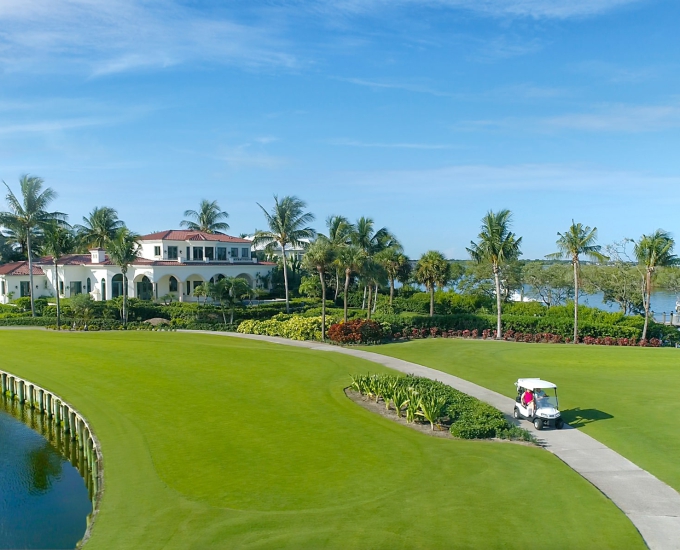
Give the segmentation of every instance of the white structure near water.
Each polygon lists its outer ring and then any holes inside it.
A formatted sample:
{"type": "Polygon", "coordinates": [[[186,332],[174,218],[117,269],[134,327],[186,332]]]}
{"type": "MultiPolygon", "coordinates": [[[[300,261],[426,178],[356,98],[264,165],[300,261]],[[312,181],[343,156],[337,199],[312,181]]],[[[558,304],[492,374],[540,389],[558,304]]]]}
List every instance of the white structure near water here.
{"type": "MultiPolygon", "coordinates": [[[[224,277],[239,277],[245,279],[252,288],[257,288],[259,282],[271,272],[275,264],[268,262],[259,262],[252,253],[252,241],[225,235],[183,230],[170,230],[146,235],[140,238],[140,257],[127,269],[128,296],[144,299],[157,299],[169,295],[176,301],[196,301],[193,292],[196,287],[206,282],[214,282],[224,277]]],[[[74,254],[61,257],[56,271],[51,257],[38,258],[33,263],[34,297],[54,297],[58,291],[61,297],[69,297],[88,292],[94,300],[106,300],[121,296],[123,292],[123,278],[119,267],[111,262],[104,249],[92,249],[89,254],[74,254]]],[[[0,303],[8,303],[13,299],[31,295],[27,260],[0,266],[0,303]]]]}

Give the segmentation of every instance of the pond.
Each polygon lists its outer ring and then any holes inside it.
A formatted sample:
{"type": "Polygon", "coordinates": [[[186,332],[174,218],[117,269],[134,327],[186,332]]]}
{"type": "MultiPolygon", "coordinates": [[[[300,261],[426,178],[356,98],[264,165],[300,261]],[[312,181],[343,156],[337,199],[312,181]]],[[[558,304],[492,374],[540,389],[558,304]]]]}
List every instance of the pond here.
{"type": "Polygon", "coordinates": [[[0,549],[73,549],[85,534],[88,518],[93,508],[93,484],[87,481],[87,469],[75,443],[61,433],[49,420],[39,413],[23,407],[16,401],[0,395],[0,549]]]}

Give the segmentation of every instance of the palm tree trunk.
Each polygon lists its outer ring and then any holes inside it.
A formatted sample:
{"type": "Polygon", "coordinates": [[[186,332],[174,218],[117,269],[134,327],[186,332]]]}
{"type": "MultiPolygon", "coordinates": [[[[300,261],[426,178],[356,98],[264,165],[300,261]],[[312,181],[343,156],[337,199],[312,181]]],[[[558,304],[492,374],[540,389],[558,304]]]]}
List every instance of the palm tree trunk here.
{"type": "Polygon", "coordinates": [[[344,297],[344,321],[346,324],[348,317],[348,291],[350,279],[350,271],[348,268],[345,273],[344,297]]]}
{"type": "Polygon", "coordinates": [[[375,289],[373,304],[372,312],[375,313],[377,308],[378,290],[378,284],[376,284],[375,289]]]}
{"type": "Polygon", "coordinates": [[[27,252],[28,258],[29,274],[30,292],[29,292],[31,308],[32,317],[36,316],[35,312],[34,297],[34,286],[32,265],[32,255],[30,239],[30,229],[32,228],[27,228],[26,240],[27,244],[27,252]]]}
{"type": "Polygon", "coordinates": [[[338,300],[337,299],[339,292],[339,271],[340,270],[336,269],[336,282],[335,291],[334,300],[338,300]]]}
{"type": "Polygon", "coordinates": [[[235,301],[233,301],[231,302],[230,313],[230,324],[232,324],[233,326],[234,321],[235,305],[235,301]]]}
{"type": "Polygon", "coordinates": [[[391,308],[393,304],[394,288],[394,278],[392,277],[390,277],[390,297],[389,304],[391,308]]]}
{"type": "Polygon", "coordinates": [[[280,243],[282,252],[283,260],[284,282],[285,291],[286,313],[290,313],[289,298],[288,276],[287,267],[287,263],[285,253],[285,247],[283,243],[280,243]]]}
{"type": "Polygon", "coordinates": [[[56,258],[54,261],[55,271],[55,278],[56,298],[57,320],[57,330],[60,330],[60,302],[59,287],[58,266],[56,258]]]}
{"type": "Polygon", "coordinates": [[[127,322],[127,283],[126,270],[122,271],[123,279],[123,325],[126,326],[127,322]]]}
{"type": "Polygon", "coordinates": [[[371,307],[370,307],[372,295],[372,285],[368,284],[370,285],[367,285],[368,291],[368,300],[367,315],[367,319],[369,319],[370,321],[371,315],[371,307]]]}
{"type": "Polygon", "coordinates": [[[322,341],[325,342],[326,310],[325,304],[326,300],[326,289],[325,284],[324,273],[322,269],[318,269],[321,284],[322,294],[322,341]]]}
{"type": "Polygon", "coordinates": [[[578,271],[578,260],[577,258],[573,260],[574,274],[574,324],[573,343],[576,344],[578,343],[578,312],[579,294],[578,271]]]}
{"type": "Polygon", "coordinates": [[[645,285],[645,293],[646,297],[644,305],[645,307],[645,320],[642,335],[642,339],[645,340],[647,335],[648,323],[649,319],[651,296],[651,271],[648,269],[647,271],[645,285]]]}
{"type": "Polygon", "coordinates": [[[433,285],[429,288],[430,294],[430,316],[431,318],[434,314],[434,285],[433,285]]]}
{"type": "Polygon", "coordinates": [[[361,310],[365,309],[366,300],[366,296],[367,288],[368,287],[364,286],[363,297],[362,301],[362,305],[361,310]]]}
{"type": "Polygon", "coordinates": [[[497,339],[502,339],[501,310],[501,297],[500,280],[499,269],[497,265],[494,265],[493,268],[495,283],[496,290],[497,312],[497,339]]]}

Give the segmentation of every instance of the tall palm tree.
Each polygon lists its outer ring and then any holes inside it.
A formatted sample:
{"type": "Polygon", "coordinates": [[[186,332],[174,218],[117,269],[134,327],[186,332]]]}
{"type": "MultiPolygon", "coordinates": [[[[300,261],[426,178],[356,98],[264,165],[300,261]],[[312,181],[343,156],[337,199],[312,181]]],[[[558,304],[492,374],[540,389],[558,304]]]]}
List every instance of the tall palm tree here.
{"type": "Polygon", "coordinates": [[[335,266],[335,293],[334,298],[337,299],[339,292],[339,286],[340,274],[342,267],[337,263],[337,259],[340,249],[350,244],[352,235],[354,228],[345,216],[333,215],[326,218],[326,224],[328,231],[328,238],[335,252],[336,259],[335,266]]]}
{"type": "Polygon", "coordinates": [[[466,250],[477,263],[487,262],[491,264],[494,276],[497,302],[497,327],[496,336],[499,340],[502,336],[501,315],[501,301],[500,270],[501,266],[510,261],[517,259],[521,254],[520,247],[522,239],[510,231],[512,215],[510,211],[505,208],[495,213],[490,210],[482,219],[482,224],[477,243],[471,241],[471,246],[466,250]]]}
{"type": "Polygon", "coordinates": [[[113,239],[108,242],[107,247],[107,251],[112,262],[120,268],[123,278],[123,310],[122,314],[123,320],[123,324],[126,325],[128,316],[127,307],[128,284],[127,279],[127,272],[131,264],[138,258],[141,248],[139,241],[140,236],[125,227],[118,229],[113,239]]]}
{"type": "Polygon", "coordinates": [[[216,201],[210,201],[203,199],[200,204],[198,211],[190,210],[185,210],[184,215],[191,219],[183,220],[180,224],[181,227],[186,227],[193,231],[200,231],[208,233],[217,233],[228,230],[230,226],[225,220],[228,218],[229,214],[221,209],[216,201]]]}
{"type": "Polygon", "coordinates": [[[317,271],[320,279],[321,287],[322,309],[322,341],[325,341],[326,311],[326,286],[325,277],[327,272],[334,262],[336,251],[331,242],[325,236],[319,236],[307,249],[303,258],[303,266],[308,269],[317,271]]]}
{"type": "Polygon", "coordinates": [[[644,235],[634,244],[634,253],[639,264],[645,268],[645,287],[644,300],[645,318],[642,339],[646,339],[647,333],[650,310],[650,303],[653,279],[657,268],[667,266],[676,265],[679,260],[677,256],[673,255],[674,241],[673,237],[667,232],[661,229],[658,229],[650,235],[644,235]]]}
{"type": "Polygon", "coordinates": [[[87,249],[92,248],[105,248],[108,241],[113,239],[118,229],[125,225],[118,217],[118,212],[113,208],[104,206],[94,208],[87,217],[83,217],[83,225],[76,225],[74,228],[83,247],[87,249]]]}
{"type": "Polygon", "coordinates": [[[390,295],[389,302],[390,308],[393,304],[393,300],[395,287],[395,282],[410,266],[409,260],[404,254],[400,246],[394,246],[385,249],[376,254],[376,260],[384,269],[388,277],[390,289],[390,295]]]}
{"type": "Polygon", "coordinates": [[[289,298],[288,273],[285,249],[287,245],[300,246],[304,240],[313,238],[316,234],[315,230],[307,225],[314,220],[314,214],[304,211],[307,204],[296,196],[284,196],[280,201],[277,195],[274,195],[275,206],[270,213],[261,205],[257,203],[264,213],[269,230],[256,231],[253,241],[254,246],[276,243],[280,247],[283,260],[283,267],[286,305],[286,312],[290,313],[289,298]]]}
{"type": "Polygon", "coordinates": [[[56,192],[50,188],[43,189],[44,179],[34,176],[25,175],[20,178],[21,200],[14,194],[7,184],[3,181],[8,191],[6,199],[10,211],[0,213],[0,225],[19,231],[23,231],[26,239],[26,250],[28,258],[30,289],[31,315],[35,318],[32,245],[31,240],[35,233],[40,231],[44,225],[53,221],[63,221],[68,216],[60,212],[47,212],[48,205],[55,200],[57,196],[56,192]]]}
{"type": "Polygon", "coordinates": [[[341,249],[338,255],[338,261],[345,273],[344,294],[344,322],[347,322],[348,316],[348,293],[351,275],[360,273],[363,269],[367,261],[367,255],[361,248],[355,245],[350,245],[341,249]]]}
{"type": "Polygon", "coordinates": [[[574,332],[573,334],[574,344],[578,344],[578,316],[580,261],[580,256],[584,256],[596,261],[605,261],[609,259],[600,252],[601,246],[595,244],[597,239],[597,227],[591,228],[580,223],[575,223],[572,219],[572,224],[567,232],[563,234],[558,232],[558,238],[557,242],[558,252],[548,255],[547,258],[552,259],[566,258],[571,260],[573,267],[574,289],[574,332]]]}
{"type": "Polygon", "coordinates": [[[450,264],[440,252],[436,251],[428,251],[422,255],[418,262],[414,273],[415,279],[426,287],[430,294],[430,316],[434,316],[434,294],[436,286],[443,287],[448,283],[451,277],[451,269],[450,264]]]}
{"type": "Polygon", "coordinates": [[[45,226],[43,231],[44,235],[42,246],[43,253],[52,257],[55,273],[56,304],[57,312],[57,330],[60,330],[60,291],[58,265],[59,261],[64,255],[72,253],[76,247],[76,239],[72,231],[64,224],[59,224],[53,222],[45,226]]]}

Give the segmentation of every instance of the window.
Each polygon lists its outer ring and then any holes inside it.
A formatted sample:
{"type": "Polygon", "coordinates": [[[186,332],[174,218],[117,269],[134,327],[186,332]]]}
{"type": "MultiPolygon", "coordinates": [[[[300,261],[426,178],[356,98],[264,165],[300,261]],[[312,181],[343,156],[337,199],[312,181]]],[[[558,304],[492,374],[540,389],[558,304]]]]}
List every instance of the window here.
{"type": "Polygon", "coordinates": [[[227,259],[227,249],[223,247],[218,247],[217,250],[217,260],[220,261],[226,261],[227,259]]]}
{"type": "Polygon", "coordinates": [[[91,293],[92,289],[91,284],[91,279],[88,277],[86,281],[86,289],[87,293],[91,293]]]}
{"type": "Polygon", "coordinates": [[[230,254],[232,258],[237,258],[238,256],[238,248],[231,248],[230,254]]]}
{"type": "Polygon", "coordinates": [[[201,247],[193,247],[193,260],[198,261],[203,260],[203,248],[201,247]]]}
{"type": "Polygon", "coordinates": [[[241,249],[241,257],[244,258],[249,258],[250,256],[250,248],[247,248],[245,247],[241,249]]]}
{"type": "Polygon", "coordinates": [[[185,294],[188,296],[192,295],[191,294],[191,281],[186,281],[186,290],[185,294]]]}
{"type": "Polygon", "coordinates": [[[6,294],[6,290],[5,281],[0,281],[0,295],[4,295],[6,294]]]}
{"type": "Polygon", "coordinates": [[[168,246],[168,256],[167,256],[169,260],[177,260],[178,258],[178,247],[176,246],[168,246]]]}
{"type": "Polygon", "coordinates": [[[63,281],[59,281],[59,293],[60,295],[64,295],[64,283],[63,281]]]}
{"type": "Polygon", "coordinates": [[[101,279],[101,292],[102,300],[106,300],[106,283],[105,279],[101,279]]]}
{"type": "Polygon", "coordinates": [[[186,249],[186,259],[188,262],[191,258],[190,254],[190,250],[191,250],[189,246],[187,246],[186,249]]]}
{"type": "Polygon", "coordinates": [[[82,283],[79,281],[75,281],[77,282],[72,281],[71,283],[70,281],[70,290],[71,296],[82,294],[82,283]]]}
{"type": "Polygon", "coordinates": [[[169,292],[177,292],[178,290],[178,283],[177,279],[173,276],[171,276],[169,280],[169,292]]]}
{"type": "Polygon", "coordinates": [[[161,256],[161,246],[154,246],[154,256],[161,256]]]}
{"type": "Polygon", "coordinates": [[[28,281],[23,281],[21,282],[20,283],[20,297],[25,297],[30,296],[31,289],[30,286],[30,282],[28,281]]]}
{"type": "Polygon", "coordinates": [[[214,260],[214,247],[206,247],[204,248],[205,258],[209,260],[214,260]]]}

